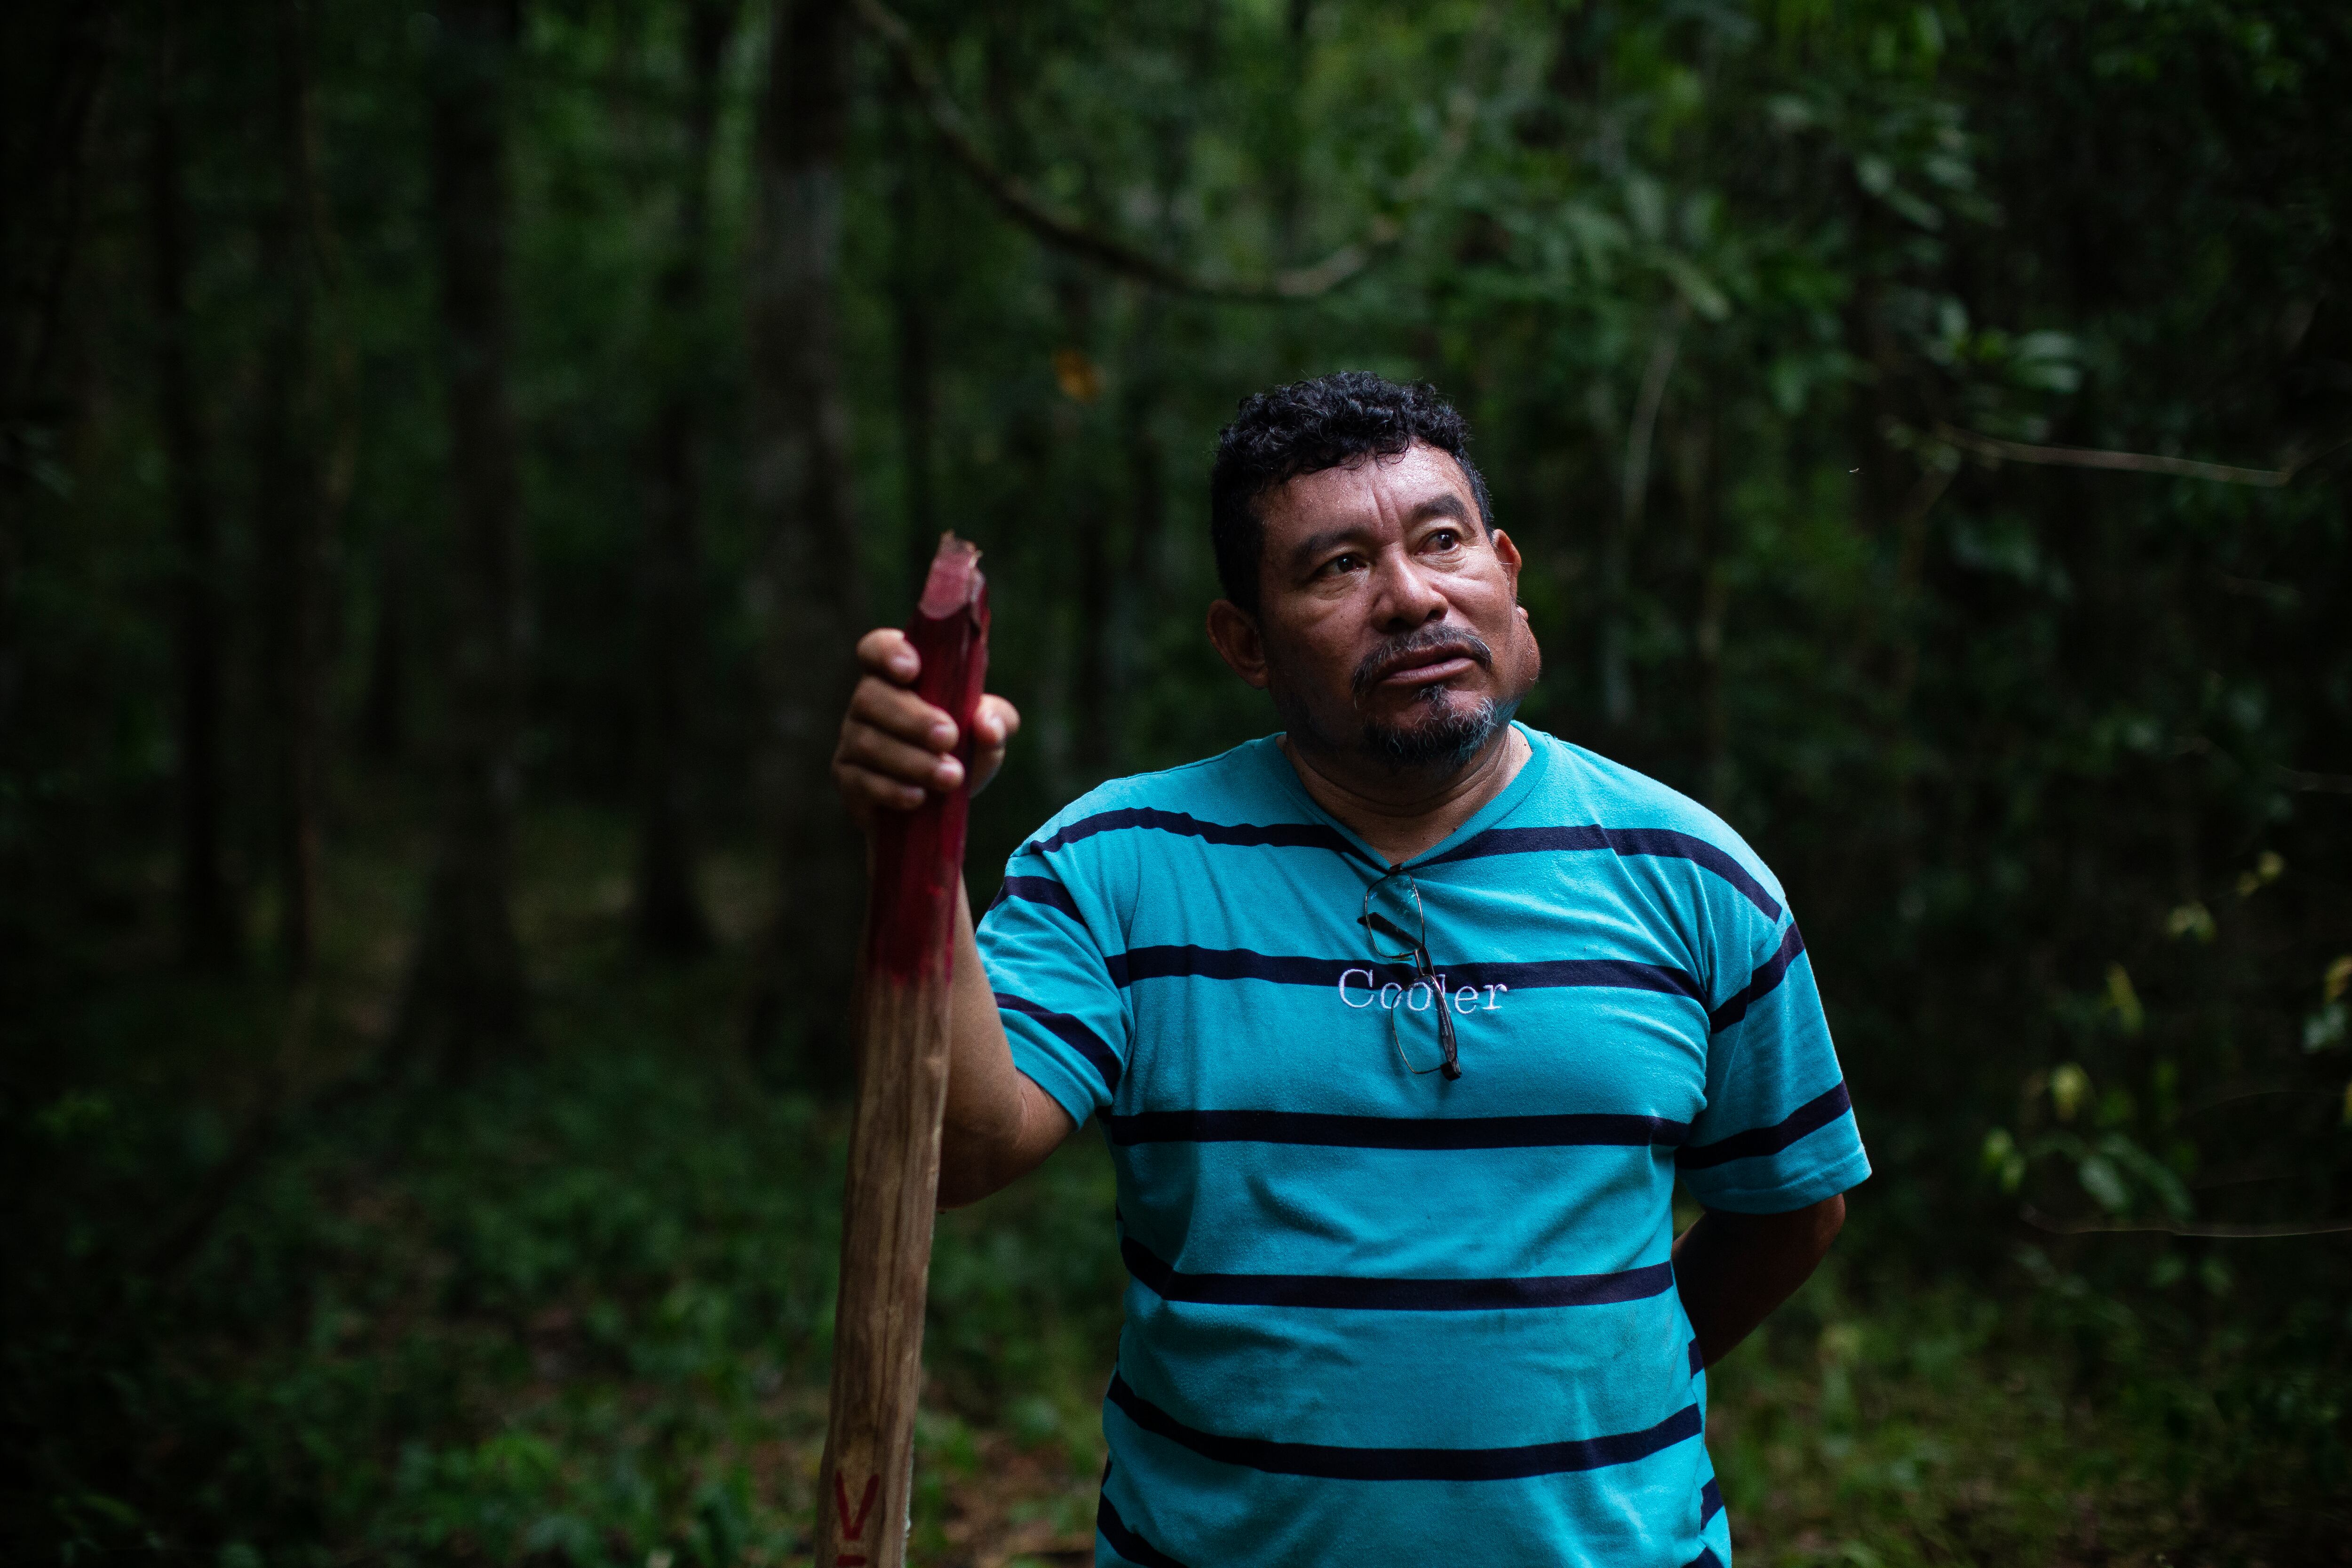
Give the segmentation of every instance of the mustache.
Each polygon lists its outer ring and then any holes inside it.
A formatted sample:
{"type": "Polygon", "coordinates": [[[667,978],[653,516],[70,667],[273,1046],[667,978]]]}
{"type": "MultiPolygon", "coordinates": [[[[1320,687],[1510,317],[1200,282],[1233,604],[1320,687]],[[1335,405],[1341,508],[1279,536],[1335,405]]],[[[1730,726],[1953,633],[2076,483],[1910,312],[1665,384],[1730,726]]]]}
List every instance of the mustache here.
{"type": "Polygon", "coordinates": [[[1351,692],[1360,700],[1398,667],[1433,654],[1471,658],[1483,668],[1492,669],[1493,653],[1484,639],[1463,627],[1426,626],[1389,639],[1364,656],[1351,677],[1351,692]]]}

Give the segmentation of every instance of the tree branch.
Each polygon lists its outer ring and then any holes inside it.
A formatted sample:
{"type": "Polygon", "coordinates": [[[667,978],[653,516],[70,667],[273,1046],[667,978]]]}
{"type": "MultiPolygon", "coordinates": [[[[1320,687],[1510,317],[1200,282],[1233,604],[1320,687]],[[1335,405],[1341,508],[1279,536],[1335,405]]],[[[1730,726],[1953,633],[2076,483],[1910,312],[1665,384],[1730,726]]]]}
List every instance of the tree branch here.
{"type": "Polygon", "coordinates": [[[2241,1225],[2159,1222],[2137,1224],[2062,1220],[2043,1214],[2029,1204],[2023,1207],[2021,1217],[2037,1228],[2052,1234],[2067,1235],[2129,1233],[2159,1233],[2189,1237],[2239,1239],[2273,1238],[2352,1233],[2352,1220],[2290,1222],[2283,1224],[2241,1225]]]}
{"type": "MultiPolygon", "coordinates": [[[[1363,272],[1402,237],[1402,225],[1388,214],[1373,217],[1361,237],[1310,265],[1276,272],[1262,279],[1217,279],[1202,277],[1130,243],[1057,212],[1018,177],[1000,167],[984,150],[907,23],[880,0],[855,0],[856,16],[888,51],[907,88],[946,149],[1008,217],[1045,243],[1110,270],[1178,294],[1232,302],[1273,303],[1310,300],[1333,290],[1363,272]]],[[[1439,153],[1406,181],[1405,196],[1416,200],[1466,141],[1471,104],[1466,95],[1458,95],[1439,153]]]]}
{"type": "Polygon", "coordinates": [[[1678,354],[1679,334],[1689,310],[1685,300],[1678,294],[1664,315],[1639,389],[1634,415],[1629,428],[1622,483],[1622,508],[1625,531],[1629,536],[1639,524],[1643,510],[1649,478],[1651,450],[1664,395],[1678,354]]]}
{"type": "Polygon", "coordinates": [[[1937,438],[1988,460],[2173,476],[2265,488],[2282,488],[2309,464],[2352,442],[2352,434],[2313,450],[2277,469],[2257,469],[2182,458],[2098,449],[2032,445],[1990,437],[1938,421],[1934,433],[1937,438]]]}
{"type": "Polygon", "coordinates": [[[2299,791],[2352,794],[2352,775],[2311,772],[2277,765],[2273,770],[2275,774],[2288,788],[2299,791]]]}

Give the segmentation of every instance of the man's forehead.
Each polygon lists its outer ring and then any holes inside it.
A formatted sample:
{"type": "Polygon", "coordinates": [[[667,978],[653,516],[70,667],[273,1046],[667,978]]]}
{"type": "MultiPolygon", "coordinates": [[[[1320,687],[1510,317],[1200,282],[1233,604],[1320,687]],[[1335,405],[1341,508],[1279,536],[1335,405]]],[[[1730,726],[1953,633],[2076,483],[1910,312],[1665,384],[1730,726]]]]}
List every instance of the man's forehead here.
{"type": "Polygon", "coordinates": [[[1294,477],[1270,492],[1260,505],[1261,516],[1271,536],[1320,533],[1339,527],[1376,527],[1433,514],[1452,516],[1473,522],[1479,517],[1467,475],[1451,454],[1416,440],[1401,454],[1368,454],[1339,466],[1294,477]]]}

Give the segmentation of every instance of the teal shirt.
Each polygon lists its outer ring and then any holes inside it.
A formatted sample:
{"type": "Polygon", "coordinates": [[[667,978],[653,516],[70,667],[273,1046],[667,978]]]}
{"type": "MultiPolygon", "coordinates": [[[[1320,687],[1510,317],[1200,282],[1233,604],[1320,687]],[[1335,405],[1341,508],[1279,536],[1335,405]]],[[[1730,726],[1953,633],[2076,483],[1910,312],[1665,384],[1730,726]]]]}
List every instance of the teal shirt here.
{"type": "Polygon", "coordinates": [[[1459,1042],[1460,1079],[1408,1073],[1391,1042],[1387,1008],[1402,1005],[1404,1045],[1425,1066],[1439,1056],[1431,987],[1376,956],[1361,922],[1365,891],[1388,863],[1312,802],[1272,739],[1183,768],[1108,783],[1066,809],[1017,851],[978,938],[1018,1066],[1078,1120],[1100,1119],[1116,1164],[1127,1317],[1103,1417],[1111,1457],[1098,1512],[1097,1563],[1221,1568],[1256,1564],[1728,1564],[1729,1532],[1703,1441],[1706,1383],[1670,1265],[1675,1177],[1709,1208],[1782,1213],[1843,1192],[1869,1173],[1801,936],[1770,871],[1710,812],[1631,770],[1521,725],[1533,753],[1507,788],[1444,842],[1409,862],[1459,1042]]]}

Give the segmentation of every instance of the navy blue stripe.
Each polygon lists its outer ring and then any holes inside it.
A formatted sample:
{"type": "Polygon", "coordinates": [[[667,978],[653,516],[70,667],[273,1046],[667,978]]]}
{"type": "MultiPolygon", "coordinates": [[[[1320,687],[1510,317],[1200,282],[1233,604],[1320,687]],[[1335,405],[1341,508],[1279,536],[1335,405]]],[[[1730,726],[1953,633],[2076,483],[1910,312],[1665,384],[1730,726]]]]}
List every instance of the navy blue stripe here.
{"type": "Polygon", "coordinates": [[[1161,1551],[1136,1533],[1126,1524],[1108,1498],[1107,1491],[1099,1496],[1097,1523],[1098,1532],[1116,1553],[1139,1568],[1187,1568],[1184,1563],[1161,1551]]]}
{"type": "Polygon", "coordinates": [[[1706,1363],[1699,1341],[1695,1338],[1690,1342],[1688,1348],[1689,1372],[1695,1376],[1706,1371],[1706,1363]]]}
{"type": "Polygon", "coordinates": [[[1070,1016],[1055,1012],[1025,999],[997,992],[993,997],[1000,1010],[1014,1012],[1037,1019],[1052,1032],[1084,1054],[1103,1079],[1108,1090],[1115,1093],[1123,1069],[1118,1055],[1081,1020],[1070,1016]]]}
{"type": "Polygon", "coordinates": [[[1377,1278],[1315,1275],[1196,1274],[1178,1272],[1131,1237],[1122,1237],[1119,1249],[1132,1277],[1166,1300],[1218,1305],[1436,1312],[1553,1308],[1603,1304],[1649,1299],[1674,1288],[1673,1266],[1667,1262],[1615,1273],[1484,1279],[1377,1278]]]}
{"type": "Polygon", "coordinates": [[[1720,1562],[1709,1548],[1702,1546],[1698,1556],[1684,1566],[1684,1568],[1723,1568],[1720,1562]]]}
{"type": "Polygon", "coordinates": [[[1688,1137],[1688,1124],[1663,1118],[1626,1114],[1582,1113],[1466,1118],[1393,1118],[1259,1110],[1195,1110],[1113,1115],[1105,1120],[1109,1141],[1121,1146],[1157,1142],[1255,1142],[1336,1147],[1415,1150],[1453,1150],[1552,1147],[1678,1145],[1688,1137]]]}
{"type": "Polygon", "coordinates": [[[1202,821],[1186,814],[1140,807],[1117,809],[1090,816],[1067,825],[1047,837],[1025,844],[1016,854],[1049,853],[1067,845],[1106,832],[1128,829],[1155,830],[1201,838],[1206,843],[1236,847],[1307,847],[1335,851],[1363,860],[1370,859],[1331,826],[1317,824],[1224,825],[1202,821]]]}
{"type": "MultiPolygon", "coordinates": [[[[1359,960],[1256,953],[1246,950],[1221,950],[1185,945],[1138,947],[1106,960],[1113,981],[1123,987],[1146,979],[1185,977],[1337,987],[1344,972],[1377,973],[1403,984],[1412,981],[1411,969],[1396,965],[1374,966],[1359,960]]],[[[1695,978],[1669,966],[1613,959],[1502,962],[1441,966],[1450,990],[1461,986],[1509,985],[1512,989],[1598,987],[1640,990],[1688,997],[1705,1006],[1705,994],[1695,978]]]]}
{"type": "Polygon", "coordinates": [[[1115,1372],[1108,1396],[1136,1426],[1215,1461],[1269,1473],[1359,1480],[1497,1480],[1588,1470],[1636,1461],[1701,1434],[1702,1423],[1697,1405],[1690,1405],[1646,1430],[1569,1441],[1494,1448],[1389,1448],[1298,1444],[1213,1434],[1191,1427],[1141,1397],[1115,1372]]]}
{"type": "Polygon", "coordinates": [[[1451,987],[1507,984],[1516,989],[1566,987],[1599,987],[1639,990],[1686,996],[1705,1005],[1704,990],[1695,978],[1673,967],[1625,960],[1598,959],[1471,963],[1445,966],[1443,972],[1451,987]]]}
{"type": "Polygon", "coordinates": [[[1082,920],[1073,896],[1056,878],[1038,876],[1006,876],[998,893],[989,907],[992,911],[1012,898],[1044,904],[1060,910],[1076,920],[1082,920]]]}
{"type": "Polygon", "coordinates": [[[1701,1498],[1700,1526],[1702,1531],[1725,1506],[1717,1479],[1711,1477],[1702,1488],[1701,1498]]]}
{"type": "Polygon", "coordinates": [[[1798,1109],[1781,1121],[1769,1127],[1748,1129],[1708,1144],[1685,1147],[1677,1153],[1677,1165],[1684,1169],[1707,1168],[1738,1159],[1764,1156],[1780,1152],[1809,1134],[1834,1121],[1852,1108],[1847,1087],[1843,1081],[1798,1109]]]}
{"type": "Polygon", "coordinates": [[[1790,966],[1805,947],[1798,924],[1791,922],[1773,957],[1754,972],[1748,985],[1709,1014],[1710,1032],[1718,1032],[1741,1020],[1755,1003],[1780,984],[1790,966]]]}
{"type": "Polygon", "coordinates": [[[1691,861],[1729,882],[1769,919],[1778,921],[1782,909],[1767,889],[1729,854],[1704,838],[1669,829],[1608,829],[1594,825],[1494,828],[1480,833],[1455,848],[1420,864],[1429,866],[1475,858],[1549,851],[1591,851],[1607,848],[1621,856],[1643,856],[1680,858],[1691,861]]]}

